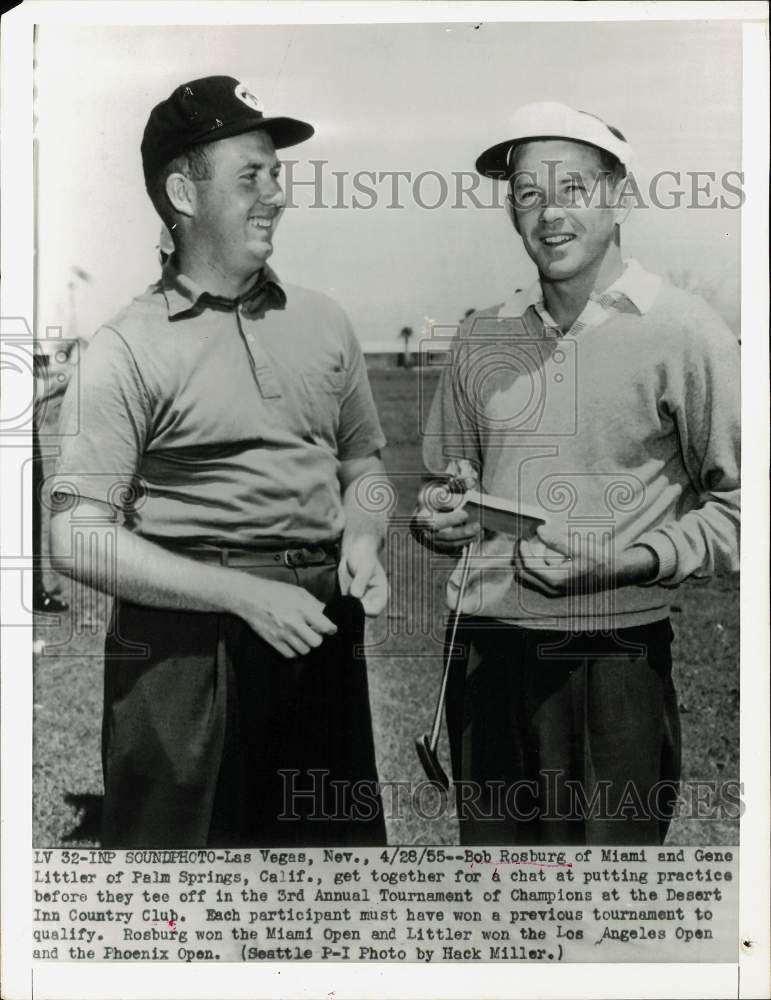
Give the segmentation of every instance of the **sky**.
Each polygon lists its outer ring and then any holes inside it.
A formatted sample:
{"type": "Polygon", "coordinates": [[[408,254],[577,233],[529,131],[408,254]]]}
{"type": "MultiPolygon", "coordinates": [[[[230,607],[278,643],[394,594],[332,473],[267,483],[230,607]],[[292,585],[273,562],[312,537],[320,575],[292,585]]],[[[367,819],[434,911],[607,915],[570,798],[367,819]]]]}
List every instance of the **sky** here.
{"type": "MultiPolygon", "coordinates": [[[[571,23],[218,26],[41,26],[36,47],[37,223],[37,331],[59,325],[66,336],[88,336],[157,277],[158,220],[144,190],[138,146],[149,111],[180,83],[214,73],[241,79],[263,103],[267,115],[290,114],[315,124],[312,140],[282,152],[295,182],[322,176],[321,207],[312,208],[314,187],[292,185],[293,203],[280,222],[271,264],[283,280],[327,292],[345,307],[362,342],[395,341],[404,325],[421,332],[427,317],[444,324],[456,322],[467,309],[497,304],[536,276],[502,207],[475,207],[470,196],[455,196],[458,173],[470,188],[475,157],[486,147],[506,138],[506,122],[518,105],[537,100],[557,100],[594,113],[623,130],[636,152],[635,175],[646,200],[651,178],[663,169],[681,173],[681,182],[668,177],[659,182],[663,197],[680,186],[692,202],[689,171],[714,171],[713,190],[697,196],[703,204],[722,194],[732,206],[739,200],[719,184],[726,172],[741,170],[741,34],[737,22],[571,23]],[[393,208],[392,181],[358,180],[376,191],[373,207],[353,207],[355,173],[438,171],[449,190],[441,205],[441,179],[427,174],[418,182],[398,180],[400,207],[393,208]]],[[[733,208],[685,206],[636,208],[623,229],[623,251],[649,268],[706,291],[738,334],[741,213],[733,208]]],[[[475,194],[482,205],[495,206],[494,182],[480,178],[475,194]]],[[[360,206],[374,199],[359,192],[360,206]]]]}

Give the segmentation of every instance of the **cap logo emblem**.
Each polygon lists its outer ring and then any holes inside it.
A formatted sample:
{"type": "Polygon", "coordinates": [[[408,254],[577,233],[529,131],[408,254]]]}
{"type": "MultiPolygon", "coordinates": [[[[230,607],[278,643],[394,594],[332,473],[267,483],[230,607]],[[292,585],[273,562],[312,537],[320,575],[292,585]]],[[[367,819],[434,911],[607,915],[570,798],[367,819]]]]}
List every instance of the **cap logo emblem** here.
{"type": "Polygon", "coordinates": [[[248,90],[244,84],[239,83],[235,89],[235,96],[250,108],[255,111],[262,113],[263,111],[263,107],[260,101],[248,90]]]}

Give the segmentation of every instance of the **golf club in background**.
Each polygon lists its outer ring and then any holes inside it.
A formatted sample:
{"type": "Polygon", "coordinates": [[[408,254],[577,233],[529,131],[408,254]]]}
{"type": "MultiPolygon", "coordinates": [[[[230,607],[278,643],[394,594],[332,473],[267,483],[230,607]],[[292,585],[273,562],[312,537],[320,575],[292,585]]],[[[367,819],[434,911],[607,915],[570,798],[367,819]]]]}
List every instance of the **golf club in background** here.
{"type": "Polygon", "coordinates": [[[430,782],[445,791],[449,790],[450,782],[439,761],[437,753],[437,745],[440,732],[450,666],[454,652],[456,634],[469,573],[474,542],[472,541],[464,547],[461,558],[461,571],[456,608],[453,614],[452,627],[448,644],[439,694],[430,735],[426,733],[416,739],[416,751],[425,772],[430,782]]]}

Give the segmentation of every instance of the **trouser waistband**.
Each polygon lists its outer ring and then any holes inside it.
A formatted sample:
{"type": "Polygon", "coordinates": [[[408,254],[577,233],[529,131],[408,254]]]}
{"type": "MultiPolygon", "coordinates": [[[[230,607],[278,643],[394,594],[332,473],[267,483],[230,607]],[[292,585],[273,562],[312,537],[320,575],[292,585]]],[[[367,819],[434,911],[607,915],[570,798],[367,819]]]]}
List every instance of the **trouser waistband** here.
{"type": "Polygon", "coordinates": [[[181,555],[201,561],[237,568],[285,566],[291,568],[296,568],[321,565],[335,565],[339,562],[340,546],[338,542],[325,542],[294,547],[247,549],[213,546],[184,546],[164,544],[163,548],[181,555]]]}

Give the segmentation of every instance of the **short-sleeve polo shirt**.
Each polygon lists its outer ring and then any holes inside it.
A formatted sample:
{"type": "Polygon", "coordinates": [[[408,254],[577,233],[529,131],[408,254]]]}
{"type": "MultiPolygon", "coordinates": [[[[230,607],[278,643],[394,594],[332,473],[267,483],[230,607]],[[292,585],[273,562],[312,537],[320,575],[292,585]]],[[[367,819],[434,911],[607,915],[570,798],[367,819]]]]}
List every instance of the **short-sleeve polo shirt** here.
{"type": "Polygon", "coordinates": [[[123,510],[128,528],[160,542],[248,547],[279,539],[289,544],[327,541],[340,536],[345,522],[338,473],[341,461],[369,456],[385,446],[359,343],[343,310],[327,296],[292,285],[283,286],[266,266],[256,284],[241,300],[226,300],[206,293],[177,271],[171,258],[158,281],[97,332],[81,360],[79,384],[65,396],[61,425],[62,447],[54,490],[108,503],[123,510]]]}

